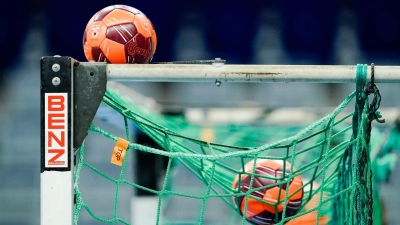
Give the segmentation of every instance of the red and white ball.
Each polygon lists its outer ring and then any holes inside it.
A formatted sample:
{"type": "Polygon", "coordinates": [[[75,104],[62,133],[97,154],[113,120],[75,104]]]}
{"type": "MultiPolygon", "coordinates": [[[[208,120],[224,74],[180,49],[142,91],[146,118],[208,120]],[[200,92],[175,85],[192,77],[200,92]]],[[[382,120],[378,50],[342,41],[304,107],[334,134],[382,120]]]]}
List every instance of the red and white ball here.
{"type": "MultiPolygon", "coordinates": [[[[251,189],[260,188],[262,189],[250,193],[250,195],[269,203],[267,204],[254,198],[248,198],[246,215],[246,219],[256,224],[265,225],[274,224],[281,219],[284,207],[283,202],[287,193],[289,197],[286,200],[286,217],[292,216],[298,211],[302,204],[303,192],[303,182],[300,175],[295,176],[289,183],[288,186],[286,183],[282,185],[276,184],[279,181],[275,178],[281,178],[289,174],[291,165],[287,161],[285,168],[282,160],[274,160],[260,159],[256,161],[254,174],[254,178],[251,189]],[[269,185],[272,187],[261,188],[269,185]]],[[[239,190],[244,193],[250,191],[250,186],[251,176],[247,174],[240,174],[241,178],[239,181],[239,175],[236,176],[232,186],[233,190],[239,190]]],[[[246,197],[244,196],[234,197],[234,201],[242,214],[244,214],[246,203],[246,197]]],[[[252,160],[245,165],[245,171],[251,174],[253,171],[254,161],[252,160]]],[[[297,171],[293,167],[293,172],[297,171]]],[[[286,178],[282,180],[286,182],[286,178]]]]}
{"type": "Polygon", "coordinates": [[[124,5],[113,5],[102,9],[95,14],[89,21],[84,32],[83,39],[83,43],[84,53],[88,61],[106,62],[115,64],[132,63],[148,63],[153,59],[157,44],[157,37],[153,26],[150,20],[142,12],[135,8],[124,5]]]}

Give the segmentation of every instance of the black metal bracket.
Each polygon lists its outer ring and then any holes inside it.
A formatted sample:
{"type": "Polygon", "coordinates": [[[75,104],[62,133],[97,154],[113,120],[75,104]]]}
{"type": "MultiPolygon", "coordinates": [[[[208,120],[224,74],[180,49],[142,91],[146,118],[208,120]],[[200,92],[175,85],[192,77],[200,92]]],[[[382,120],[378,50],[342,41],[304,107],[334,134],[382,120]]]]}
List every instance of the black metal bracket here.
{"type": "Polygon", "coordinates": [[[76,61],[73,68],[74,80],[73,96],[74,98],[74,138],[73,147],[76,148],[80,147],[88,133],[89,128],[99,107],[106,90],[107,77],[106,76],[106,63],[88,62],[80,63],[76,61]]]}
{"type": "Polygon", "coordinates": [[[42,76],[41,87],[42,99],[44,93],[53,92],[63,92],[70,93],[72,89],[71,97],[73,100],[73,120],[71,125],[73,125],[73,148],[77,148],[81,146],[88,133],[89,128],[99,107],[106,90],[107,77],[106,76],[106,63],[92,62],[85,62],[81,63],[70,57],[48,56],[41,58],[41,72],[42,76]],[[58,81],[61,85],[55,84],[53,83],[58,81]]]}
{"type": "MultiPolygon", "coordinates": [[[[41,127],[41,172],[54,170],[59,171],[71,171],[71,162],[69,157],[71,154],[71,142],[65,143],[61,151],[66,151],[58,155],[59,152],[55,152],[51,153],[52,159],[57,160],[61,155],[65,156],[63,160],[58,161],[59,164],[49,165],[49,157],[46,161],[46,150],[48,147],[46,141],[46,136],[49,135],[45,132],[46,128],[46,124],[48,109],[46,109],[46,95],[51,94],[64,94],[66,98],[62,101],[65,103],[62,107],[58,106],[60,110],[65,109],[67,113],[67,121],[66,117],[62,117],[58,114],[53,121],[57,127],[57,129],[62,129],[66,126],[70,127],[72,123],[71,118],[71,106],[72,78],[71,74],[73,58],[67,57],[41,57],[41,72],[40,77],[41,85],[40,89],[41,127]]],[[[71,129],[66,129],[67,133],[62,136],[57,137],[60,141],[65,140],[65,137],[71,138],[71,129]]]]}

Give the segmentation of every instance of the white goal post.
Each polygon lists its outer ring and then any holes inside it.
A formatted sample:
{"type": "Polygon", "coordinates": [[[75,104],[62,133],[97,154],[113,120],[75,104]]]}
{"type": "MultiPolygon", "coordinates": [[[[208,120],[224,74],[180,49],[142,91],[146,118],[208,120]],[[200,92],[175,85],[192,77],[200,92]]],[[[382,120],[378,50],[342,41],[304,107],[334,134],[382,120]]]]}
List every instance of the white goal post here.
{"type": "MultiPolygon", "coordinates": [[[[356,78],[356,65],[232,65],[219,63],[210,65],[202,64],[129,64],[122,65],[114,64],[108,64],[106,68],[108,80],[123,81],[169,82],[205,82],[210,81],[231,82],[286,82],[329,83],[346,83],[355,82],[356,78]]],[[[375,82],[380,83],[400,83],[400,66],[374,66],[375,76],[375,82]]],[[[367,76],[369,81],[371,75],[371,66],[368,66],[368,72],[367,76]]]]}
{"type": "MultiPolygon", "coordinates": [[[[74,167],[74,152],[82,143],[87,134],[88,129],[100,104],[105,91],[107,80],[112,81],[176,82],[307,82],[330,83],[344,83],[355,82],[356,66],[352,65],[333,66],[311,65],[229,65],[220,60],[215,60],[210,64],[148,64],[144,65],[134,64],[112,64],[89,62],[80,63],[69,57],[42,57],[41,62],[41,152],[40,200],[41,225],[71,225],[73,221],[74,197],[73,177],[74,167]]],[[[400,66],[374,66],[376,83],[400,83],[400,66]]],[[[371,66],[368,66],[368,81],[371,76],[371,66]]]]}

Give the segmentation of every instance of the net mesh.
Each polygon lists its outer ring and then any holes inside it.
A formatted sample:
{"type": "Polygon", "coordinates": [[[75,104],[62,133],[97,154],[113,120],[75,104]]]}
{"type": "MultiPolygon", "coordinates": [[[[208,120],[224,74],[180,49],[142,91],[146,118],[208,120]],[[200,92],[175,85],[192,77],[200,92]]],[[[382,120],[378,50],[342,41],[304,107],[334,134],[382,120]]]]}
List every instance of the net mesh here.
{"type": "MultiPolygon", "coordinates": [[[[83,209],[98,221],[113,224],[119,223],[130,224],[129,219],[119,218],[118,209],[119,189],[121,185],[126,185],[149,192],[158,196],[156,224],[177,224],[182,222],[163,216],[162,211],[168,209],[168,204],[175,198],[196,200],[200,205],[192,221],[183,224],[206,224],[208,215],[212,214],[207,205],[215,199],[221,199],[236,216],[224,215],[224,224],[370,224],[380,224],[380,211],[371,166],[371,122],[375,117],[379,102],[370,105],[364,90],[366,83],[367,65],[357,65],[357,90],[352,93],[332,112],[311,125],[287,126],[267,126],[231,125],[208,127],[189,123],[183,116],[166,116],[140,108],[115,91],[107,90],[102,102],[120,114],[125,124],[126,138],[130,143],[118,177],[111,177],[86,161],[84,145],[76,152],[77,164],[74,178],[76,199],[74,221],[77,225],[83,209]],[[105,218],[97,215],[85,201],[79,185],[82,168],[87,168],[115,184],[113,217],[105,218]],[[164,179],[159,189],[154,189],[137,184],[124,177],[131,151],[140,151],[168,158],[164,179]],[[175,176],[173,171],[178,167],[183,167],[201,182],[200,191],[186,190],[173,183],[181,178],[175,176]],[[157,142],[161,148],[157,149],[130,142],[132,124],[157,142]],[[281,174],[258,173],[258,161],[269,160],[282,163],[281,174]],[[213,141],[198,138],[204,130],[213,128],[213,141]],[[295,207],[293,199],[301,196],[295,207]],[[262,179],[268,183],[259,184],[262,179]],[[294,181],[300,181],[296,187],[294,181]],[[354,105],[348,104],[354,100],[354,105]]],[[[92,124],[89,130],[111,140],[117,141],[118,137],[92,124]]]]}

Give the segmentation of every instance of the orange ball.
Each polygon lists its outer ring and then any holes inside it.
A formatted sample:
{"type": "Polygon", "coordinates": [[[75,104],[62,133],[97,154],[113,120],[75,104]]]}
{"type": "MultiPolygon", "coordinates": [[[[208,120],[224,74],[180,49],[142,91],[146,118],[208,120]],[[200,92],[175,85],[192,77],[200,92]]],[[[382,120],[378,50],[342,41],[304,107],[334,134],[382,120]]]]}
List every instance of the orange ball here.
{"type": "MultiPolygon", "coordinates": [[[[303,215],[288,221],[285,225],[313,225],[317,224],[318,209],[315,210],[303,215]]],[[[303,210],[301,211],[306,211],[311,210],[317,207],[320,203],[320,193],[316,193],[304,206],[303,210]]],[[[330,219],[328,215],[325,215],[319,214],[318,224],[323,225],[325,225],[329,223],[330,219]]],[[[315,190],[319,187],[318,183],[314,181],[313,184],[313,189],[315,190]]],[[[310,191],[310,185],[308,185],[304,188],[306,191],[310,191]]],[[[324,199],[328,196],[324,192],[323,196],[323,200],[324,199]]]]}
{"type": "Polygon", "coordinates": [[[156,34],[153,26],[150,20],[142,12],[135,8],[124,5],[113,5],[102,9],[95,14],[89,21],[84,32],[83,39],[83,45],[84,53],[88,61],[104,62],[117,64],[130,63],[149,63],[152,59],[156,50],[157,40],[156,34]]]}
{"type": "MultiPolygon", "coordinates": [[[[284,206],[283,202],[279,202],[285,199],[286,192],[288,192],[288,196],[286,208],[286,217],[294,215],[299,209],[302,204],[303,192],[303,183],[300,175],[295,176],[289,183],[289,185],[283,184],[281,188],[276,182],[282,182],[273,178],[280,178],[289,174],[291,165],[287,162],[284,170],[284,166],[283,161],[279,160],[258,159],[256,163],[254,174],[254,178],[251,189],[262,188],[249,194],[271,204],[267,204],[254,198],[248,198],[248,202],[246,214],[246,219],[257,224],[274,224],[282,219],[282,215],[284,206]],[[261,188],[268,185],[273,185],[270,187],[261,188]]],[[[239,190],[242,192],[248,192],[250,188],[251,175],[245,174],[240,174],[241,180],[239,183],[239,175],[236,176],[233,182],[232,188],[235,190],[239,190]]],[[[244,214],[246,200],[245,196],[234,197],[234,201],[237,207],[239,207],[241,213],[244,214]]],[[[253,170],[254,161],[252,160],[245,165],[245,171],[251,174],[253,170]]],[[[297,171],[293,167],[293,172],[297,171]]],[[[284,179],[285,183],[288,180],[284,179]]]]}

